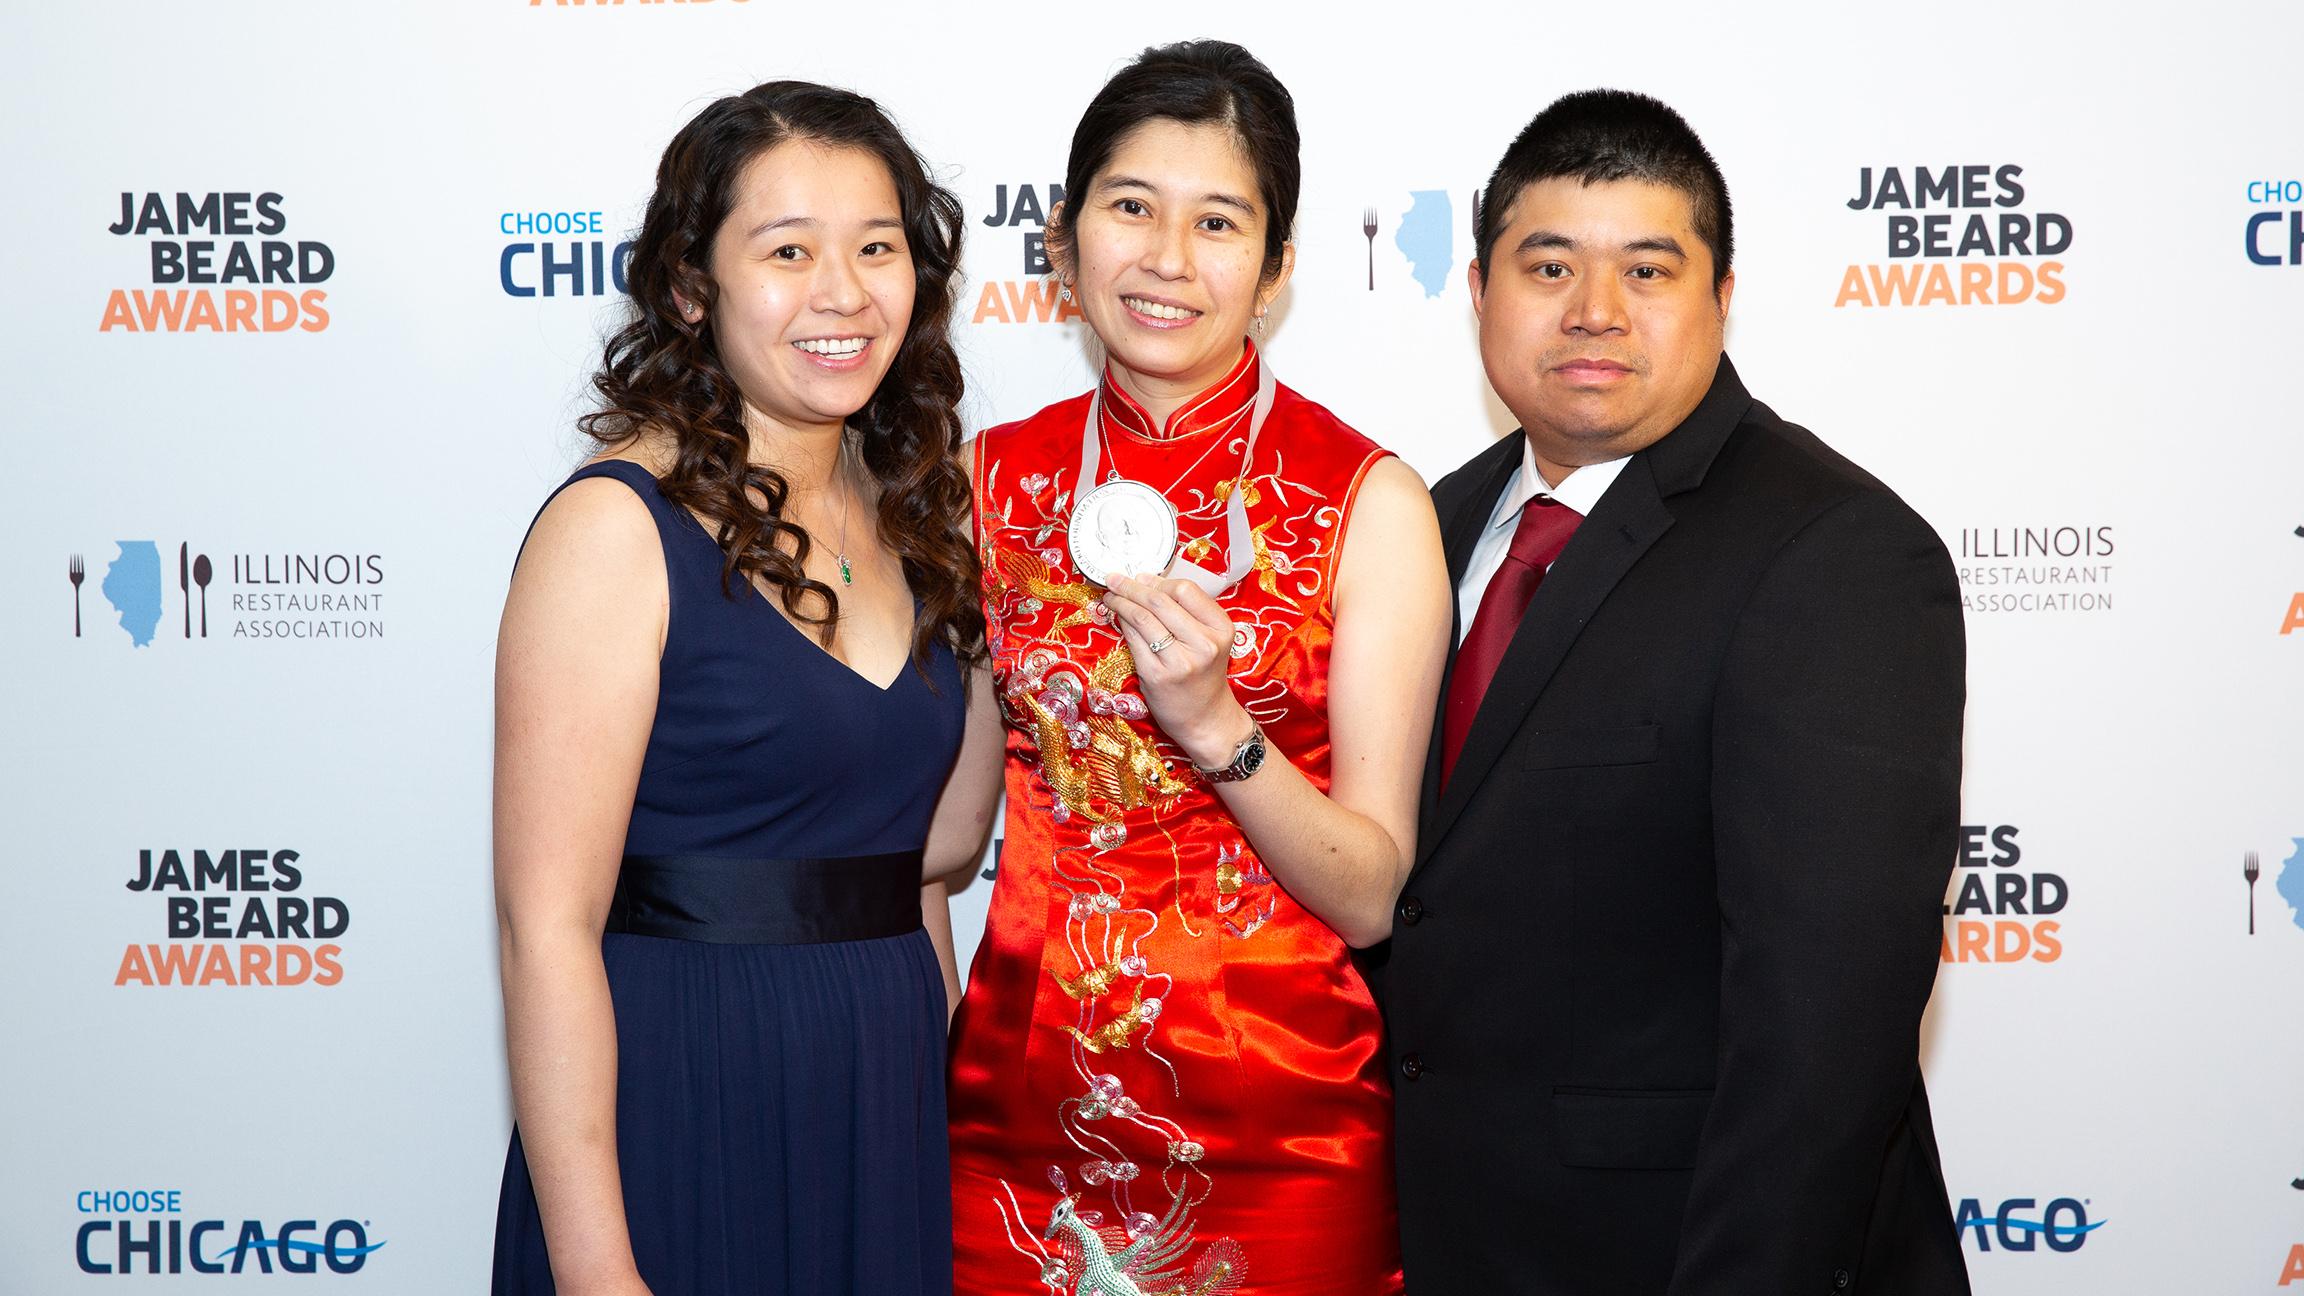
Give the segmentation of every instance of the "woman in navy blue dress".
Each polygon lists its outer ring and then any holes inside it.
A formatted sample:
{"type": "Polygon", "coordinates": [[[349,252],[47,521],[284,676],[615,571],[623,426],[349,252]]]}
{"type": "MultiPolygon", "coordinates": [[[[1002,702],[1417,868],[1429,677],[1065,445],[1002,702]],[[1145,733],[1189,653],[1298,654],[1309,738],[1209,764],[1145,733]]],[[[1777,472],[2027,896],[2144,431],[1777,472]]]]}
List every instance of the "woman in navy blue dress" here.
{"type": "Polygon", "coordinates": [[[871,100],[805,83],[778,82],[711,104],[667,148],[629,270],[633,320],[610,341],[596,385],[604,408],[583,422],[601,452],[549,500],[525,543],[506,604],[498,655],[495,855],[507,1036],[516,1119],[497,1220],[494,1283],[498,1293],[949,1293],[951,1244],[942,1071],[954,966],[942,876],[972,862],[986,835],[998,780],[999,732],[987,689],[957,414],[961,372],[948,340],[961,211],[871,100]]]}

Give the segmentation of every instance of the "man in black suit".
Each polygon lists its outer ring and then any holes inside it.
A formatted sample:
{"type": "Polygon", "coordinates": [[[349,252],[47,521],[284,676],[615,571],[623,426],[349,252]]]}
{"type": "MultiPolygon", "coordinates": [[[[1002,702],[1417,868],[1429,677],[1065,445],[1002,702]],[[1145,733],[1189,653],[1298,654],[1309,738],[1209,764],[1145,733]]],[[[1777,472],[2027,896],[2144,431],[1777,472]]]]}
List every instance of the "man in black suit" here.
{"type": "Polygon", "coordinates": [[[1720,170],[1678,114],[1647,97],[1602,90],[1567,97],[1537,116],[1502,159],[1478,209],[1472,287],[1489,381],[1523,426],[1435,488],[1459,603],[1458,635],[1425,793],[1419,852],[1376,976],[1388,1014],[1407,1290],[1425,1295],[1662,1296],[1968,1292],[1918,1063],[1918,1031],[1938,963],[1941,903],[1956,851],[1965,647],[1954,568],[1934,531],[1882,484],[1748,395],[1722,350],[1730,293],[1731,215],[1720,170]]]}

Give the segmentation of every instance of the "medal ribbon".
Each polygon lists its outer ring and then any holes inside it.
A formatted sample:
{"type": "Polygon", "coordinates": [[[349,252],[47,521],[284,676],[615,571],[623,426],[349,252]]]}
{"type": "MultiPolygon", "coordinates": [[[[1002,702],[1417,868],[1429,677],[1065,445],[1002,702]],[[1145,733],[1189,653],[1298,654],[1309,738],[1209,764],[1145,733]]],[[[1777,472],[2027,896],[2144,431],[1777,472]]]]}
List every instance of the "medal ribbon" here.
{"type": "MultiPolygon", "coordinates": [[[[1276,395],[1276,379],[1270,362],[1259,358],[1259,380],[1239,473],[1235,476],[1227,505],[1227,566],[1221,574],[1212,572],[1181,558],[1173,560],[1166,572],[1190,581],[1212,597],[1221,598],[1252,570],[1254,561],[1253,540],[1247,519],[1244,482],[1257,442],[1276,395]]],[[[1100,484],[1102,437],[1099,422],[1101,381],[1092,393],[1083,430],[1081,463],[1075,491],[1074,504],[1100,484]]]]}

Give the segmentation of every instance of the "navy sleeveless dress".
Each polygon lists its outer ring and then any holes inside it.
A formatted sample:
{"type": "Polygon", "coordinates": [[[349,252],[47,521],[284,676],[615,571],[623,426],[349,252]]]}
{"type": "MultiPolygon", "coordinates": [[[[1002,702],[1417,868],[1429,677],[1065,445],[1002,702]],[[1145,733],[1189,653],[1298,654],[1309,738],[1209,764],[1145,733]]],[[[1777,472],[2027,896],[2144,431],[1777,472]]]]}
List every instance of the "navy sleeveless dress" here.
{"type": "MultiPolygon", "coordinates": [[[[658,697],[603,951],[618,1035],[617,1139],[626,1216],[639,1271],[656,1296],[774,1293],[950,1293],[951,1225],[943,1079],[947,1013],[941,970],[918,915],[919,862],[934,804],[960,748],[965,703],[958,665],[939,647],[927,681],[910,666],[884,691],[841,664],[746,583],[723,595],[721,550],[690,513],[666,501],[645,468],[615,460],[585,467],[568,480],[610,476],[634,489],[655,515],[671,594],[658,697]]],[[[546,1243],[517,1130],[501,1184],[493,1285],[497,1293],[552,1292],[546,1243]]]]}

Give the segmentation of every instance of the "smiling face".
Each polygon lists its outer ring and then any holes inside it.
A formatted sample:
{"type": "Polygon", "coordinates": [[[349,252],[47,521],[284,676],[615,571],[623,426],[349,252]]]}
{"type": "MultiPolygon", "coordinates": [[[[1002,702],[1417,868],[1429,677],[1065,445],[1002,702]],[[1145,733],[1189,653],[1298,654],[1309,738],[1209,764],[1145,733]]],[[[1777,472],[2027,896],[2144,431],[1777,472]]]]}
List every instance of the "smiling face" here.
{"type": "Polygon", "coordinates": [[[797,140],[780,144],[752,160],[737,179],[733,202],[711,245],[709,271],[718,295],[709,312],[720,361],[743,393],[748,421],[761,420],[792,430],[837,426],[868,403],[896,356],[912,313],[917,284],[896,188],[883,162],[867,152],[797,140]]]}
{"type": "Polygon", "coordinates": [[[1732,274],[1714,288],[1712,255],[1693,227],[1693,204],[1679,189],[1637,180],[1585,184],[1574,177],[1556,177],[1529,184],[1514,198],[1485,266],[1474,265],[1471,278],[1483,363],[1494,390],[1522,424],[1546,473],[1619,458],[1660,440],[1691,413],[1712,384],[1722,352],[1732,274]]]}
{"type": "Polygon", "coordinates": [[[1105,345],[1122,385],[1155,415],[1217,382],[1239,358],[1249,325],[1285,284],[1293,258],[1292,247],[1271,282],[1262,281],[1268,215],[1252,164],[1229,126],[1155,118],[1127,133],[1085,193],[1068,202],[1067,236],[1057,251],[1087,321],[1105,345]]]}

